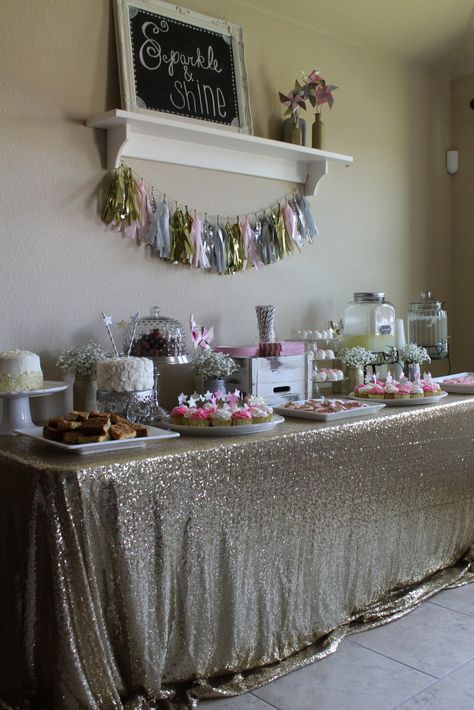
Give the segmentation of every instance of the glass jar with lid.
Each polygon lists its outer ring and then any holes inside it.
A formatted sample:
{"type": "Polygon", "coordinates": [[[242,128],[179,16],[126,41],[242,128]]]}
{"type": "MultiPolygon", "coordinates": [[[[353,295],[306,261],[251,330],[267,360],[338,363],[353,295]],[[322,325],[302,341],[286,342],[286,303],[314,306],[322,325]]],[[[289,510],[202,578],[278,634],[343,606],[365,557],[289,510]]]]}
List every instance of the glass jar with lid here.
{"type": "Polygon", "coordinates": [[[425,347],[432,358],[444,358],[448,357],[448,335],[447,312],[442,301],[435,299],[429,290],[425,292],[421,292],[419,301],[410,302],[407,316],[408,326],[408,338],[410,342],[414,342],[420,346],[425,347]]]}
{"type": "Polygon", "coordinates": [[[389,353],[395,346],[395,307],[385,299],[385,292],[355,292],[353,301],[346,306],[344,313],[343,347],[348,348],[359,346],[375,353],[389,353]]]}
{"type": "Polygon", "coordinates": [[[187,353],[185,333],[183,327],[180,322],[172,318],[160,315],[160,310],[159,306],[152,306],[149,315],[139,318],[135,333],[133,334],[134,327],[130,322],[125,329],[124,338],[124,349],[126,353],[132,336],[133,340],[130,354],[134,356],[152,358],[159,363],[178,364],[189,363],[192,359],[187,353]]]}

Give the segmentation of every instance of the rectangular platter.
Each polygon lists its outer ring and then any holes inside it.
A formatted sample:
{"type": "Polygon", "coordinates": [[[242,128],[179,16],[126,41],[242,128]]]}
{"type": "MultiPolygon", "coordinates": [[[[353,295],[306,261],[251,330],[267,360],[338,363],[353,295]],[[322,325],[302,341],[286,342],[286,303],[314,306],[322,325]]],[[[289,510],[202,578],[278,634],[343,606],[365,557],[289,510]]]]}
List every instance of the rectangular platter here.
{"type": "Polygon", "coordinates": [[[127,449],[143,447],[150,442],[155,443],[164,439],[179,437],[179,433],[155,427],[147,426],[148,436],[144,437],[91,443],[70,445],[45,439],[42,434],[42,427],[34,426],[18,429],[14,430],[16,434],[35,440],[54,448],[77,455],[85,455],[108,452],[119,451],[127,449]]]}
{"type": "Polygon", "coordinates": [[[465,394],[474,394],[474,385],[454,383],[449,381],[461,377],[474,377],[474,372],[463,372],[455,374],[433,378],[433,381],[437,382],[444,391],[452,393],[465,394]]]}
{"type": "MultiPolygon", "coordinates": [[[[306,411],[281,407],[273,407],[274,411],[286,417],[293,417],[316,421],[322,421],[327,422],[342,419],[368,415],[379,411],[385,407],[384,403],[371,404],[361,403],[361,407],[339,412],[329,413],[322,413],[306,411]]],[[[337,398],[331,401],[344,401],[344,399],[337,398]]],[[[299,404],[303,404],[302,400],[299,404]]]]}

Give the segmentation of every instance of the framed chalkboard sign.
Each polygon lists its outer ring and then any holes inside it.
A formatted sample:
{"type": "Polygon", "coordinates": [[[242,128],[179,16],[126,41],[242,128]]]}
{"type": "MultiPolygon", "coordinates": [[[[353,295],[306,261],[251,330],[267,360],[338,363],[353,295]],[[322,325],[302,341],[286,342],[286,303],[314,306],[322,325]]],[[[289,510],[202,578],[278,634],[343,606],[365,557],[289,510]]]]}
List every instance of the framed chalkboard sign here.
{"type": "Polygon", "coordinates": [[[176,116],[189,121],[208,121],[228,129],[248,133],[252,132],[244,57],[243,37],[241,28],[233,24],[196,13],[185,8],[158,0],[115,0],[115,19],[118,44],[120,79],[123,106],[126,110],[176,116]]]}

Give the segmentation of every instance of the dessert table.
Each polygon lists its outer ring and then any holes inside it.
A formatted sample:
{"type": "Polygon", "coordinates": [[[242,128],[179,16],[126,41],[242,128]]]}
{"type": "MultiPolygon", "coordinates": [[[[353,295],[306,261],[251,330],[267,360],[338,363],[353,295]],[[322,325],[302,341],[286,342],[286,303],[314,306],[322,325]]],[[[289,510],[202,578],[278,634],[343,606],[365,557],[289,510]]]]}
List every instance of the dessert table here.
{"type": "Polygon", "coordinates": [[[437,404],[384,410],[372,416],[327,423],[290,419],[272,431],[250,436],[169,439],[127,451],[79,457],[21,437],[4,437],[0,442],[0,708],[110,709],[197,708],[198,698],[227,696],[244,692],[332,653],[344,636],[398,617],[439,589],[472,581],[469,549],[474,540],[474,398],[451,394],[437,404]]]}

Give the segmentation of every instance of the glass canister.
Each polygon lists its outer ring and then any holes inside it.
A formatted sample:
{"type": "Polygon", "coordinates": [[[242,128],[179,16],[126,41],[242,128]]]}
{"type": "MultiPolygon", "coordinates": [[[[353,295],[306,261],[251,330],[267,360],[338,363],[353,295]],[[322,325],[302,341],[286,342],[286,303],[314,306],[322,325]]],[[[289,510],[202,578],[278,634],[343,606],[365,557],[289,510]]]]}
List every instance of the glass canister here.
{"type": "Polygon", "coordinates": [[[158,359],[159,363],[179,364],[191,362],[192,358],[187,354],[186,342],[184,329],[180,322],[172,318],[160,315],[160,310],[159,306],[152,306],[149,315],[139,318],[134,337],[133,337],[133,324],[127,324],[124,335],[124,349],[126,353],[132,336],[133,339],[130,355],[158,359]]]}
{"type": "MultiPolygon", "coordinates": [[[[150,308],[150,315],[139,318],[133,341],[130,355],[149,357],[154,361],[155,369],[155,387],[161,407],[170,410],[178,403],[178,397],[181,392],[191,393],[194,389],[194,370],[193,357],[188,354],[184,327],[179,321],[169,317],[160,315],[160,308],[156,306],[150,308]]],[[[132,337],[134,328],[133,324],[129,323],[125,329],[124,338],[124,347],[125,353],[132,337]]]]}
{"type": "Polygon", "coordinates": [[[430,291],[421,292],[419,301],[410,302],[407,316],[408,326],[408,337],[409,341],[425,347],[432,358],[446,358],[448,355],[448,336],[447,313],[443,302],[438,300],[433,297],[430,291]]]}
{"type": "Polygon", "coordinates": [[[355,292],[353,301],[346,306],[344,314],[343,347],[348,348],[359,346],[375,353],[388,352],[395,347],[395,307],[385,299],[385,292],[355,292]]]}

